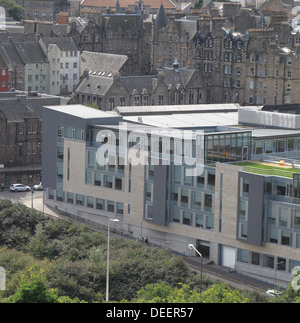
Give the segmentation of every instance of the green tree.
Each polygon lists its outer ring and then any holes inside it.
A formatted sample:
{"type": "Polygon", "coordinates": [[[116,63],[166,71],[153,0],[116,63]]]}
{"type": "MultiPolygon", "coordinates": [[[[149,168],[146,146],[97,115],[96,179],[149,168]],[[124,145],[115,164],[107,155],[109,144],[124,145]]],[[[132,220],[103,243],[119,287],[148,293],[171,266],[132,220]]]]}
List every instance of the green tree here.
{"type": "Polygon", "coordinates": [[[45,273],[41,268],[37,274],[33,267],[29,269],[27,274],[22,277],[18,291],[12,296],[8,299],[12,303],[58,303],[58,296],[56,291],[52,289],[47,289],[47,281],[45,273]]]}
{"type": "Polygon", "coordinates": [[[20,21],[25,18],[24,11],[23,7],[10,0],[0,0],[0,6],[3,6],[6,10],[6,15],[12,17],[14,20],[19,21],[20,21]]]}
{"type": "Polygon", "coordinates": [[[5,300],[4,303],[86,303],[85,301],[81,301],[77,298],[72,299],[67,296],[63,296],[59,297],[56,289],[48,289],[46,275],[44,270],[34,266],[29,269],[25,275],[23,275],[20,284],[18,291],[13,295],[5,300]]]}
{"type": "Polygon", "coordinates": [[[138,291],[137,298],[132,301],[139,303],[187,303],[185,302],[194,303],[245,303],[249,301],[248,298],[242,296],[242,295],[239,291],[231,289],[230,287],[223,283],[218,283],[213,285],[205,291],[201,293],[191,289],[187,284],[179,284],[179,287],[173,287],[169,286],[164,282],[157,284],[150,284],[138,291]]]}

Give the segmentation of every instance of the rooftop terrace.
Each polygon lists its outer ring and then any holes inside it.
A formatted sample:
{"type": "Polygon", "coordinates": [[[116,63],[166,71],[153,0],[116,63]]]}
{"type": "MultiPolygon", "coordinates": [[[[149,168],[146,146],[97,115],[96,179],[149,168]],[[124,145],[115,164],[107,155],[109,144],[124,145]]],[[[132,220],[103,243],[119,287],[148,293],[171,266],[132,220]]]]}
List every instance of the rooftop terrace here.
{"type": "Polygon", "coordinates": [[[296,168],[294,168],[291,166],[284,163],[277,163],[254,161],[250,161],[246,162],[242,162],[234,164],[236,165],[244,167],[244,171],[257,174],[273,176],[277,176],[289,178],[293,178],[293,174],[296,173],[300,173],[300,169],[296,168]]]}

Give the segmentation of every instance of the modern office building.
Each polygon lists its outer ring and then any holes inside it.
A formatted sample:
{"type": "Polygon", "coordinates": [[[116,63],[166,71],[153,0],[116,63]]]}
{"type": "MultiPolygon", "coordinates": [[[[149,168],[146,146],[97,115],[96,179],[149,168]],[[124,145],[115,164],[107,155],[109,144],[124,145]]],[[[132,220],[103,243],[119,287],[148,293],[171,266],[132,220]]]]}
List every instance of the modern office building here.
{"type": "Polygon", "coordinates": [[[46,188],[45,197],[46,204],[86,222],[106,226],[109,218],[117,218],[121,221],[116,225],[116,229],[137,238],[148,237],[149,241],[186,255],[192,255],[187,244],[194,244],[206,259],[215,263],[275,284],[286,285],[291,281],[293,268],[300,264],[300,174],[298,169],[300,130],[296,125],[292,130],[285,128],[279,120],[297,117],[286,110],[273,111],[270,107],[250,108],[234,104],[164,106],[138,107],[120,107],[112,112],[104,112],[80,105],[52,106],[43,108],[43,181],[46,188]],[[273,127],[265,127],[258,117],[270,112],[270,119],[277,120],[273,127]]]}

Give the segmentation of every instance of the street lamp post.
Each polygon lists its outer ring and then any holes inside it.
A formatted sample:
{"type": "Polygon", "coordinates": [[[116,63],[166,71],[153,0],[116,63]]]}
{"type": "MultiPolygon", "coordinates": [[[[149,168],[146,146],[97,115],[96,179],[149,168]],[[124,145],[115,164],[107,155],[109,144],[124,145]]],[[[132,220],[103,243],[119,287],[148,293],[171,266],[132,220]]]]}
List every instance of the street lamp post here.
{"type": "Polygon", "coordinates": [[[202,276],[202,272],[203,258],[201,253],[197,250],[193,244],[189,244],[188,247],[190,249],[192,249],[200,256],[201,260],[200,275],[200,280],[201,278],[200,285],[200,293],[202,293],[202,283],[203,279],[202,276]]]}
{"type": "Polygon", "coordinates": [[[107,267],[106,284],[106,302],[110,301],[109,300],[109,256],[110,238],[110,222],[119,222],[119,220],[117,219],[108,219],[108,231],[107,248],[107,267]]]}

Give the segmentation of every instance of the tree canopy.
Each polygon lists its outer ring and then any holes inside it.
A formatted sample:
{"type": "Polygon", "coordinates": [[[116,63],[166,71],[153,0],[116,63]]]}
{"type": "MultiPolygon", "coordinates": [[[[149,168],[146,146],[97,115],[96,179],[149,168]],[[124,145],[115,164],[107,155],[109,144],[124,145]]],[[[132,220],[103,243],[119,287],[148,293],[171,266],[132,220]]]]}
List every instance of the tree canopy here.
{"type": "Polygon", "coordinates": [[[0,6],[4,7],[6,11],[6,16],[12,17],[13,19],[17,21],[20,21],[25,18],[24,13],[24,8],[13,1],[9,0],[0,0],[0,6]]]}

